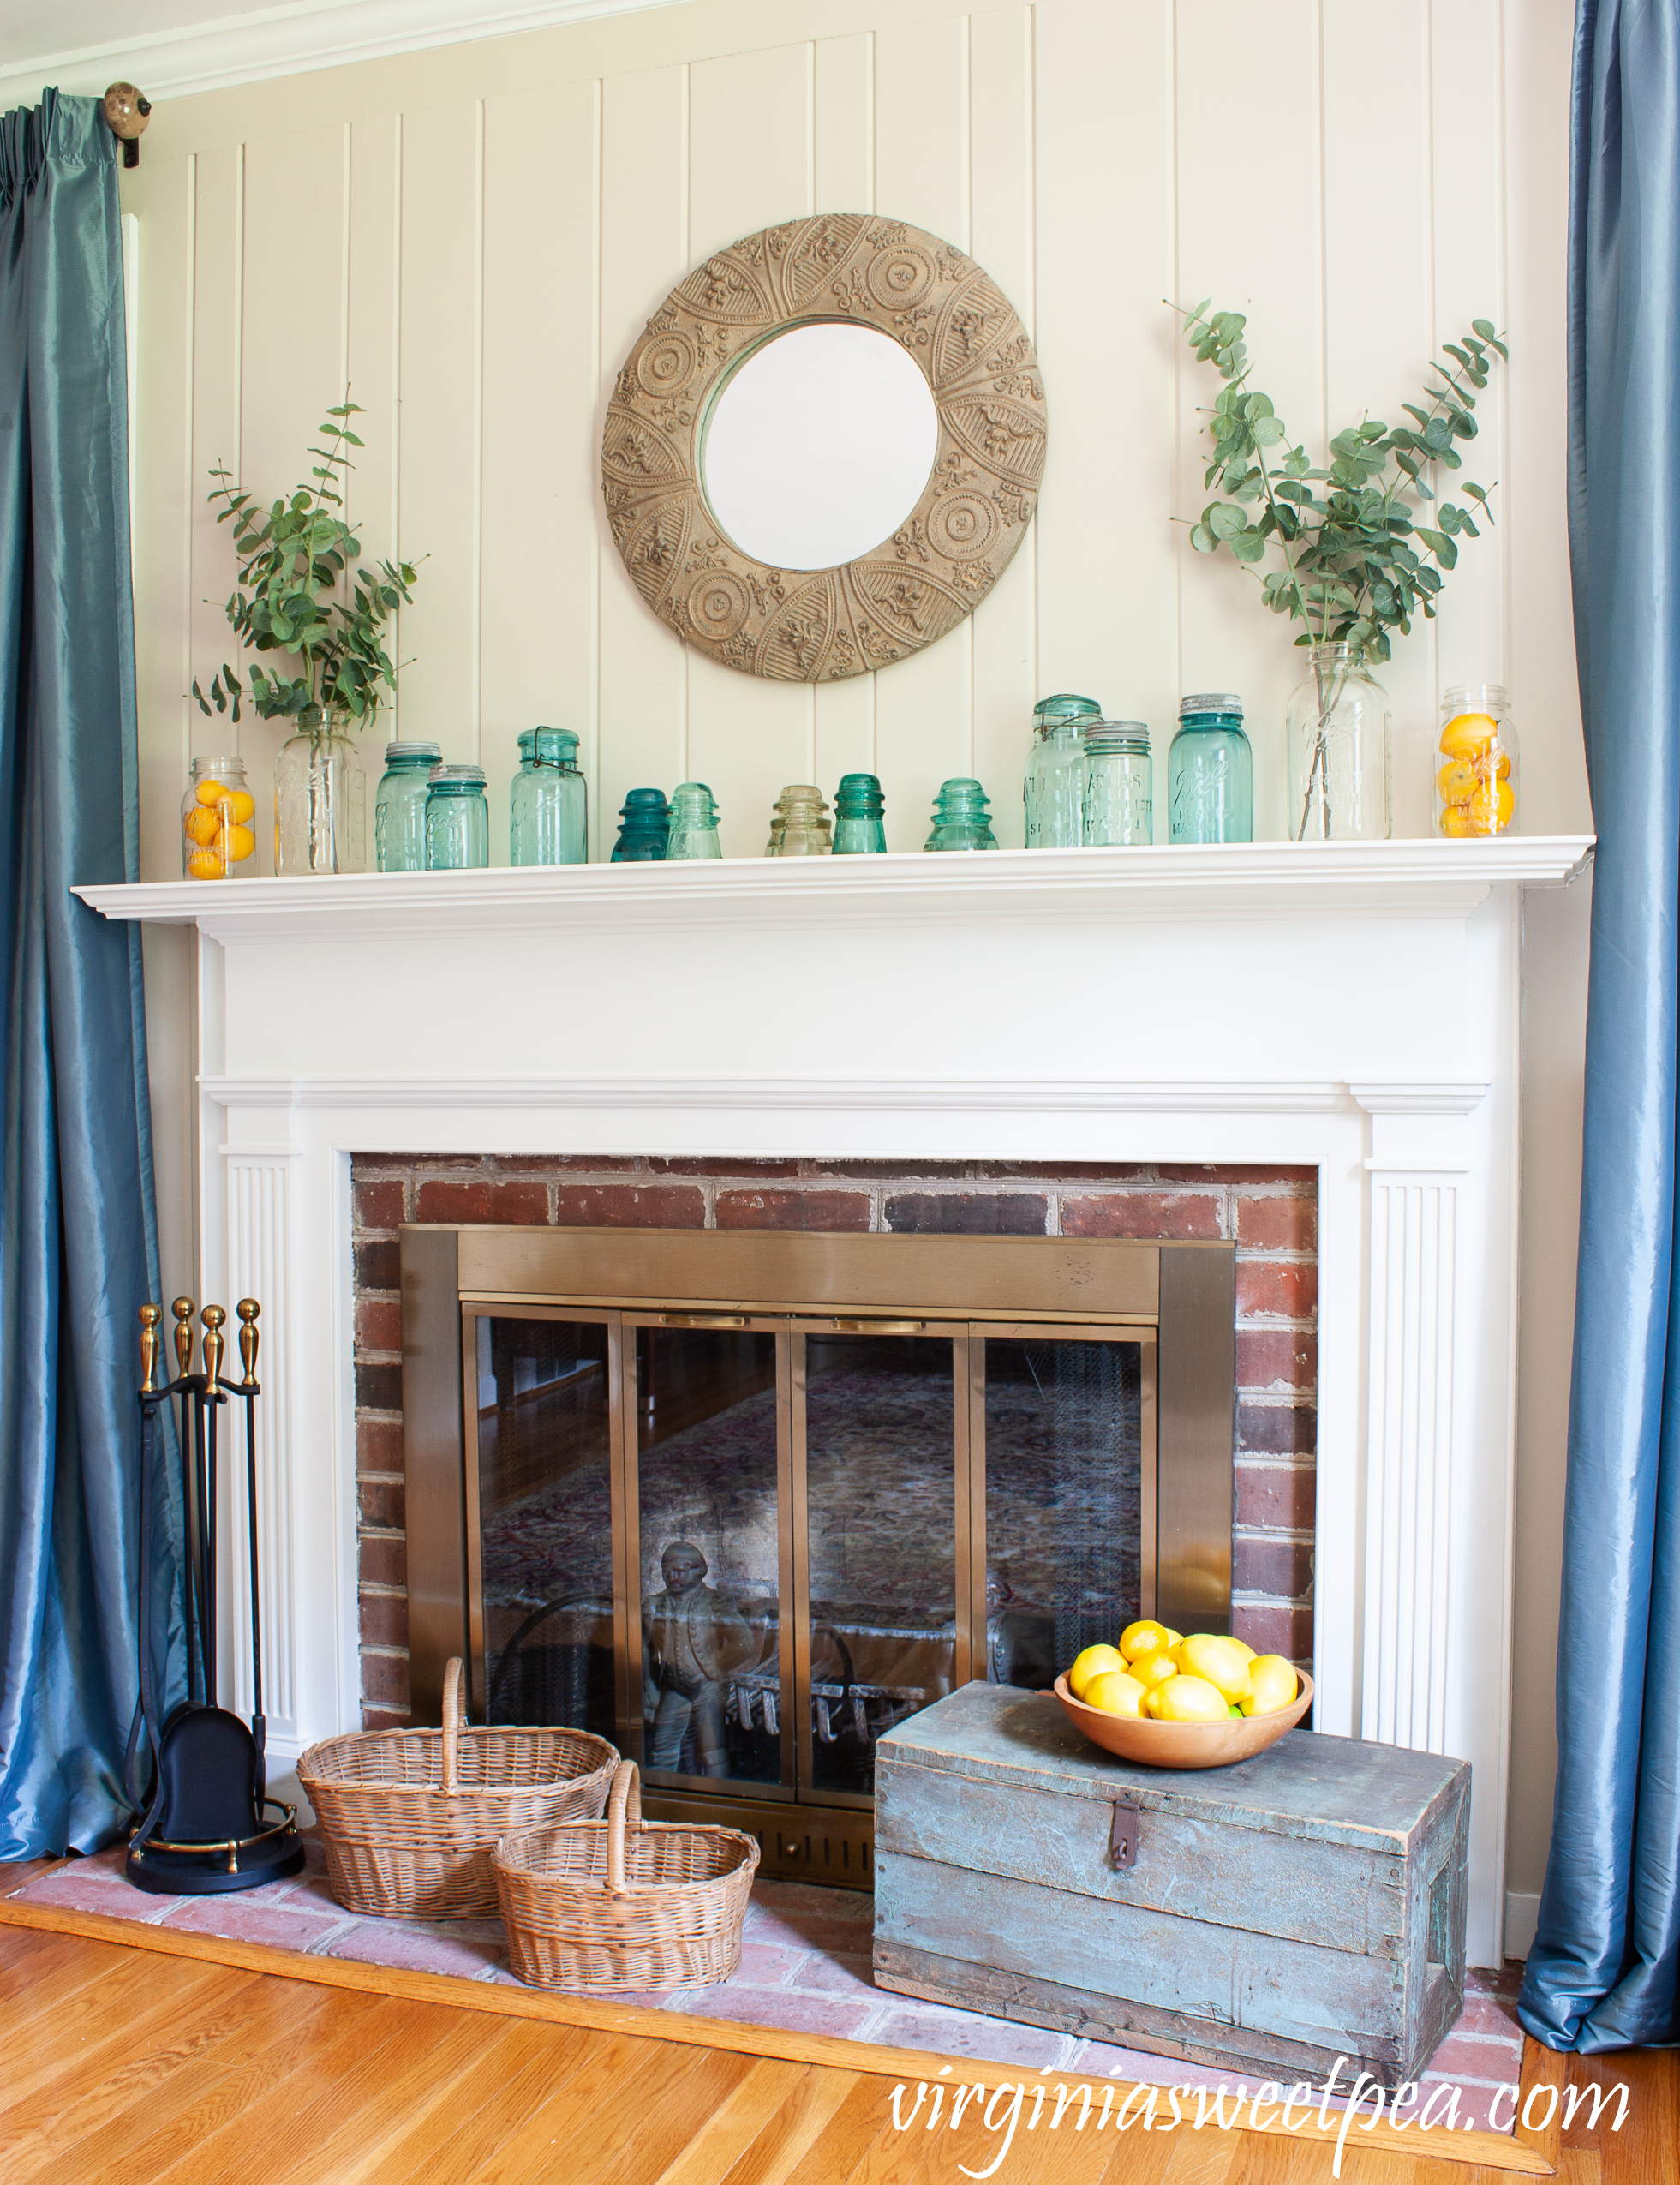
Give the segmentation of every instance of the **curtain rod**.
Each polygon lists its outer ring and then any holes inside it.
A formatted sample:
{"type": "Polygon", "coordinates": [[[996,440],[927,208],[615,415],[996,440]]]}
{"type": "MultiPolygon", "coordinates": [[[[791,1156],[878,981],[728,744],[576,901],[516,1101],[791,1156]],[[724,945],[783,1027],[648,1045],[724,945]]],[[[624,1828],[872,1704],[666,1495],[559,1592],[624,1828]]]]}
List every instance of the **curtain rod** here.
{"type": "Polygon", "coordinates": [[[139,165],[139,139],[146,129],[152,110],[151,102],[131,83],[121,81],[111,85],[103,97],[104,115],[113,133],[123,145],[123,165],[129,169],[139,165]]]}

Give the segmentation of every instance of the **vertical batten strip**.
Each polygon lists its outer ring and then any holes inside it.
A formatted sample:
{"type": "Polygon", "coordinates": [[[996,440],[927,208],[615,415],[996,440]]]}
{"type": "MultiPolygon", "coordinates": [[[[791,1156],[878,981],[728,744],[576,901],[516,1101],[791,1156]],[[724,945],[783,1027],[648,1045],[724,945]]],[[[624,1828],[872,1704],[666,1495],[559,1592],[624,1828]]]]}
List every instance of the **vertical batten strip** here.
{"type": "Polygon", "coordinates": [[[484,464],[485,102],[481,98],[475,102],[473,347],[472,350],[473,398],[472,484],[471,493],[472,585],[470,691],[473,761],[481,764],[483,716],[483,524],[484,464]]]}
{"type": "MultiPolygon", "coordinates": [[[[390,493],[389,531],[392,556],[399,564],[404,558],[401,526],[402,280],[404,211],[404,117],[400,111],[395,117],[393,151],[391,321],[391,402],[388,430],[390,437],[390,493]]],[[[397,688],[392,692],[389,734],[392,741],[400,738],[402,636],[403,609],[399,603],[392,619],[391,656],[397,666],[397,688]]]]}
{"type": "MultiPolygon", "coordinates": [[[[597,482],[590,496],[592,550],[589,561],[590,594],[589,623],[591,637],[589,686],[589,857],[597,862],[605,855],[607,820],[601,792],[602,555],[605,545],[604,504],[597,482]]],[[[606,371],[602,338],[603,80],[596,76],[592,86],[593,160],[592,171],[593,201],[589,216],[591,253],[589,350],[595,362],[595,383],[598,390],[605,386],[606,371]]]]}
{"type": "Polygon", "coordinates": [[[181,637],[180,719],[181,746],[179,773],[183,782],[189,770],[193,741],[192,658],[194,546],[194,495],[195,332],[198,295],[197,241],[197,193],[198,155],[188,154],[186,162],[186,276],[184,289],[182,447],[183,451],[182,530],[182,549],[184,608],[181,637]]]}
{"type": "MultiPolygon", "coordinates": [[[[693,262],[692,207],[693,192],[691,166],[692,153],[692,65],[685,61],[680,69],[680,117],[681,141],[679,170],[680,200],[679,215],[679,230],[683,239],[682,260],[685,267],[693,262]]],[[[696,663],[687,645],[681,650],[681,672],[677,680],[679,779],[687,781],[692,774],[689,745],[692,678],[696,663]]]]}

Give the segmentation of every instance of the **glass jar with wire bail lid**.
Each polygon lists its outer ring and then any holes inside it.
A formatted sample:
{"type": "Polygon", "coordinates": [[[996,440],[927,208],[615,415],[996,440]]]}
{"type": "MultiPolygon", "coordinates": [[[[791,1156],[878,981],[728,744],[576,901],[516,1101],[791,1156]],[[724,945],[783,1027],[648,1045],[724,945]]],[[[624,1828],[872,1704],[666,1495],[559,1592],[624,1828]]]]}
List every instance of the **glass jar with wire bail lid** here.
{"type": "Polygon", "coordinates": [[[1101,709],[1096,700],[1065,692],[1039,702],[1034,712],[1034,740],[1024,775],[1025,840],[1027,848],[1077,847],[1084,839],[1082,808],[1087,764],[1080,730],[1100,717],[1101,709]]]}
{"type": "Polygon", "coordinates": [[[484,769],[474,765],[440,765],[431,770],[426,812],[427,870],[431,871],[481,869],[488,865],[489,823],[484,769]]]}
{"type": "Polygon", "coordinates": [[[561,865],[587,862],[587,786],[577,765],[577,736],[568,730],[540,726],[520,732],[517,740],[521,763],[510,787],[510,863],[516,867],[561,865]]]}
{"type": "Polygon", "coordinates": [[[1201,693],[1187,696],[1181,702],[1179,730],[1169,750],[1168,769],[1169,841],[1175,844],[1250,843],[1253,839],[1253,763],[1251,749],[1242,727],[1243,711],[1241,698],[1232,693],[1201,693]]]}
{"type": "Polygon", "coordinates": [[[380,873],[426,870],[425,814],[431,771],[441,763],[441,750],[437,743],[392,741],[386,747],[384,772],[375,793],[374,817],[376,869],[380,873]]]}
{"type": "Polygon", "coordinates": [[[1083,839],[1090,846],[1127,846],[1152,843],[1152,763],[1147,726],[1142,722],[1100,721],[1088,721],[1081,733],[1086,763],[1083,809],[1083,839]]]}

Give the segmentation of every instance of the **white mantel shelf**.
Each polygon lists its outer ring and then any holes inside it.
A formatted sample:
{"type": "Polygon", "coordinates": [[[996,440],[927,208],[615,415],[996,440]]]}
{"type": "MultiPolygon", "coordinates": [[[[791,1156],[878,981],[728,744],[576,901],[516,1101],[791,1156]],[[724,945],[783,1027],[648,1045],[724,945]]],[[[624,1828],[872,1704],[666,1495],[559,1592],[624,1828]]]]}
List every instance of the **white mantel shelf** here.
{"type": "Polygon", "coordinates": [[[195,924],[213,939],[245,942],[329,937],[350,930],[368,937],[614,925],[733,927],[762,920],[917,923],[1090,916],[1144,919],[1217,917],[1255,911],[1343,916],[1463,918],[1499,885],[1560,886],[1582,867],[1593,847],[1592,836],[1511,836],[1489,840],[1148,847],[935,857],[920,853],[781,860],[761,858],[416,874],[370,874],[92,886],[75,892],[110,919],[195,924]]]}

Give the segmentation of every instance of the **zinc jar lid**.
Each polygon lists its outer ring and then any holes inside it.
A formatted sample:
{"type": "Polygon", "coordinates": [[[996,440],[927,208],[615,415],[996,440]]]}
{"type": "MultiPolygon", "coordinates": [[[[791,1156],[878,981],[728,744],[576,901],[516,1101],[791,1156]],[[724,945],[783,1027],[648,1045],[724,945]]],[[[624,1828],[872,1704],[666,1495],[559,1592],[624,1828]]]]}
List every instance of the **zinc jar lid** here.
{"type": "Polygon", "coordinates": [[[1187,695],[1181,698],[1179,709],[1179,718],[1182,720],[1193,716],[1217,715],[1234,715],[1240,719],[1243,716],[1243,706],[1240,695],[1228,692],[1205,692],[1187,695]]]}
{"type": "Polygon", "coordinates": [[[477,765],[437,765],[431,771],[427,780],[432,786],[466,789],[485,786],[487,777],[485,770],[477,765]]]}
{"type": "Polygon", "coordinates": [[[441,762],[441,747],[436,742],[393,740],[386,746],[385,757],[387,764],[428,760],[435,766],[441,762]]]}
{"type": "Polygon", "coordinates": [[[1087,723],[1081,733],[1087,749],[1147,754],[1150,747],[1148,725],[1140,721],[1099,720],[1087,723]]]}

